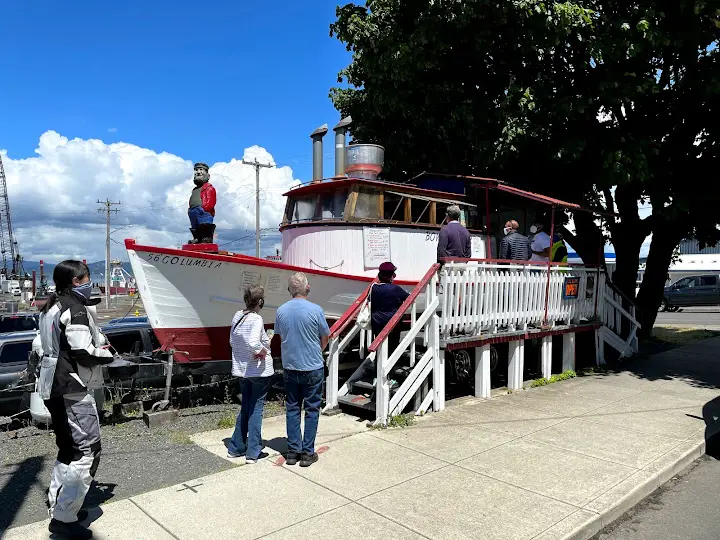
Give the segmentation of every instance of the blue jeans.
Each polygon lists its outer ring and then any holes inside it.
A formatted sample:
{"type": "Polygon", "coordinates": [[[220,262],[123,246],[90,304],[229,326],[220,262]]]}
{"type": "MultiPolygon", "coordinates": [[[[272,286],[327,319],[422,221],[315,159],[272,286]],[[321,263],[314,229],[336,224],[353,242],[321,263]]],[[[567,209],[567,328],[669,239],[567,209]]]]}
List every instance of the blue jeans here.
{"type": "Polygon", "coordinates": [[[262,451],[262,442],[261,429],[264,405],[270,383],[270,377],[250,377],[240,379],[241,389],[241,408],[237,418],[235,428],[228,447],[229,452],[235,454],[245,454],[247,458],[256,459],[262,451]]]}
{"type": "Polygon", "coordinates": [[[199,224],[212,224],[214,219],[212,215],[204,210],[202,207],[196,207],[188,209],[188,214],[192,228],[196,230],[199,224]]]}
{"type": "Polygon", "coordinates": [[[297,454],[313,454],[319,418],[322,394],[322,388],[324,377],[324,368],[308,371],[284,370],[284,383],[286,395],[286,421],[288,441],[288,450],[297,454]],[[305,412],[304,437],[301,432],[301,408],[304,404],[305,412]]]}

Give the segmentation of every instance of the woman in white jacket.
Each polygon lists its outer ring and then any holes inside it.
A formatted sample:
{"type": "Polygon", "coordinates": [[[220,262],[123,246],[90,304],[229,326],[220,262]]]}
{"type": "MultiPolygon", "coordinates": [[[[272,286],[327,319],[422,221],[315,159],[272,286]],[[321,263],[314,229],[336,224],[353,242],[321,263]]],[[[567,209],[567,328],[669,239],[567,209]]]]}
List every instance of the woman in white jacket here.
{"type": "Polygon", "coordinates": [[[232,375],[240,378],[241,394],[241,409],[238,415],[234,432],[228,445],[228,457],[233,458],[244,456],[247,463],[255,463],[269,454],[263,452],[261,429],[264,405],[270,382],[270,377],[274,374],[273,361],[270,350],[270,339],[264,328],[264,322],[259,313],[264,305],[264,288],[259,286],[252,286],[245,290],[244,297],[246,310],[236,312],[231,325],[230,342],[232,349],[232,375]]]}

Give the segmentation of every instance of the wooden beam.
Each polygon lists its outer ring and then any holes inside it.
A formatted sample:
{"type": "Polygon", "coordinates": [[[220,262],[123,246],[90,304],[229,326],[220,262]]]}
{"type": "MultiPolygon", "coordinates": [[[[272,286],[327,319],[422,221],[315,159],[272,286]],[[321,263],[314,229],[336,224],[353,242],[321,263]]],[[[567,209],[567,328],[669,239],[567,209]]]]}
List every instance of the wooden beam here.
{"type": "Polygon", "coordinates": [[[433,201],[431,204],[430,209],[430,224],[435,225],[436,225],[437,215],[436,213],[437,209],[436,207],[437,203],[433,201]]]}
{"type": "Polygon", "coordinates": [[[404,221],[408,223],[412,223],[411,204],[411,199],[409,198],[405,198],[404,215],[404,221]]]}
{"type": "Polygon", "coordinates": [[[384,192],[380,191],[378,198],[378,218],[380,219],[384,219],[384,192]]]}

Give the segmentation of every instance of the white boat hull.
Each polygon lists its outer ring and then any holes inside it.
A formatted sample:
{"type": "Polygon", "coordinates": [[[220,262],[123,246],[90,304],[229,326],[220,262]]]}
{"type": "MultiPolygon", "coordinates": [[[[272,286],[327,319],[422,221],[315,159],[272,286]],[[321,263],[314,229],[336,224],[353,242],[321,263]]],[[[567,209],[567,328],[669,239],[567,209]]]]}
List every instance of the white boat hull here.
{"type": "MultiPolygon", "coordinates": [[[[126,241],[129,257],[147,316],[161,344],[177,351],[175,358],[180,362],[200,362],[230,360],[230,349],[228,339],[231,320],[237,311],[244,308],[243,293],[247,286],[258,284],[265,288],[265,304],[261,314],[267,326],[273,326],[277,308],[290,299],[287,289],[288,278],[297,271],[305,271],[311,287],[309,299],[322,307],[329,321],[338,319],[368,286],[373,278],[366,276],[349,276],[311,269],[298,268],[267,260],[239,255],[221,255],[182,250],[137,245],[132,241],[126,241]]],[[[402,281],[403,286],[410,291],[415,284],[402,281]]]]}

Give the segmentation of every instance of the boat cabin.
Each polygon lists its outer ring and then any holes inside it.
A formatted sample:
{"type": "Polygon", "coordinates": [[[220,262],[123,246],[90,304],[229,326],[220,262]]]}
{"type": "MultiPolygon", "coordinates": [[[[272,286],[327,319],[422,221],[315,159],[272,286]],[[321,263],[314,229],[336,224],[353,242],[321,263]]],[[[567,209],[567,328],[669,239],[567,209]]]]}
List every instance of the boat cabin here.
{"type": "MultiPolygon", "coordinates": [[[[487,238],[477,206],[467,201],[463,194],[424,189],[408,184],[400,184],[362,178],[337,177],[303,185],[286,192],[287,204],[281,225],[283,262],[290,265],[352,275],[373,276],[381,263],[387,260],[393,261],[398,267],[397,275],[400,280],[417,281],[437,259],[438,232],[445,222],[447,207],[457,205],[461,212],[460,222],[472,233],[472,258],[486,258],[487,238]]],[[[494,253],[495,238],[491,236],[490,246],[494,253]]]]}

